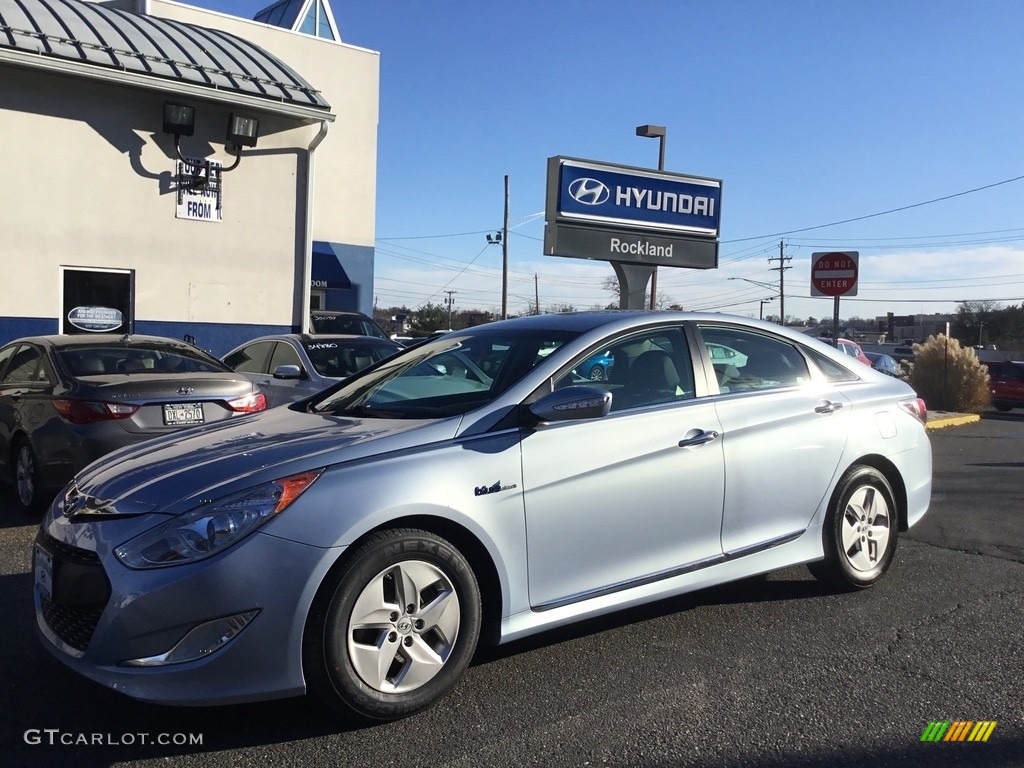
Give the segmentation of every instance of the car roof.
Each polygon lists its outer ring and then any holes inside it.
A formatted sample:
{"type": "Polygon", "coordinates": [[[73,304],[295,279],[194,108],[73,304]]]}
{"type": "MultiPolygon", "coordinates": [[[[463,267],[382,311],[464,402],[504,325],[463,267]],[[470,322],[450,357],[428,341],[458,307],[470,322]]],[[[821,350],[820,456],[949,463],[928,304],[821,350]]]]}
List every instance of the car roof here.
{"type": "Polygon", "coordinates": [[[322,343],[326,341],[342,341],[358,343],[391,343],[397,346],[402,346],[390,339],[372,336],[349,334],[311,334],[291,333],[289,334],[272,334],[255,337],[237,345],[236,349],[256,342],[273,341],[289,341],[303,344],[314,343],[322,343]]]}
{"type": "Polygon", "coordinates": [[[127,346],[151,344],[158,344],[202,352],[202,350],[184,341],[167,337],[132,334],[133,335],[97,333],[93,334],[58,334],[24,337],[13,340],[7,344],[22,343],[29,343],[58,349],[102,345],[115,345],[119,344],[127,346]]]}

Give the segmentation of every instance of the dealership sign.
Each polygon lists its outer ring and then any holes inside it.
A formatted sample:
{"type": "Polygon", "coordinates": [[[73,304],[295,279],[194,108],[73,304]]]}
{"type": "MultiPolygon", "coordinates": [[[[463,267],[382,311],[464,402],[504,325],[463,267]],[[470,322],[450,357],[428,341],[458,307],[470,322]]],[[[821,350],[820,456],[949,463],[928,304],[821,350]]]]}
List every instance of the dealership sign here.
{"type": "Polygon", "coordinates": [[[548,159],[545,253],[551,255],[694,268],[713,268],[717,266],[717,250],[721,205],[721,181],[672,173],[562,157],[548,159]]]}

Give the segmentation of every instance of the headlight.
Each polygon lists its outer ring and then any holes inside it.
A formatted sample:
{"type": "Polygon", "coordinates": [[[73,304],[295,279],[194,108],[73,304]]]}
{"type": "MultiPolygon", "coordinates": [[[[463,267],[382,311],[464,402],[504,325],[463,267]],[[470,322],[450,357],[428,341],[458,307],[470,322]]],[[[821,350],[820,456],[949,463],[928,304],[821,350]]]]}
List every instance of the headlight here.
{"type": "Polygon", "coordinates": [[[323,473],[321,469],[279,479],[186,512],[128,541],[115,549],[115,555],[126,566],[136,569],[144,569],[182,564],[205,559],[233,545],[266,523],[293,503],[323,473]]]}

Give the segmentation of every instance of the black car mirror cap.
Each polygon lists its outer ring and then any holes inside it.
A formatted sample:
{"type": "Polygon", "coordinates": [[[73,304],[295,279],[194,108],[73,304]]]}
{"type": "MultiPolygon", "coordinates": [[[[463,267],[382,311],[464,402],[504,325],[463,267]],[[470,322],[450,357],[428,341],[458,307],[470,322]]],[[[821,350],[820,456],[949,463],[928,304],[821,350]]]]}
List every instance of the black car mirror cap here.
{"type": "Polygon", "coordinates": [[[543,396],[529,407],[530,413],[541,422],[557,422],[587,419],[602,418],[609,413],[612,401],[612,394],[606,389],[597,386],[575,385],[556,390],[543,396]]]}

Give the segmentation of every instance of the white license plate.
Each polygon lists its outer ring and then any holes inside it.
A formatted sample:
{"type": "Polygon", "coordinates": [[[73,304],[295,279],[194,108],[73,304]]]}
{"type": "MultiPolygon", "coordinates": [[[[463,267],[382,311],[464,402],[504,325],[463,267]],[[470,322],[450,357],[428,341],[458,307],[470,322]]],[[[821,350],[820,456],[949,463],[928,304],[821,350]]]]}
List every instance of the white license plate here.
{"type": "Polygon", "coordinates": [[[178,426],[204,423],[204,412],[201,404],[165,404],[163,407],[163,416],[165,425],[172,426],[178,426]]]}
{"type": "Polygon", "coordinates": [[[37,545],[35,547],[35,586],[37,590],[44,599],[48,601],[52,601],[53,587],[53,560],[51,555],[46,551],[37,545]]]}

